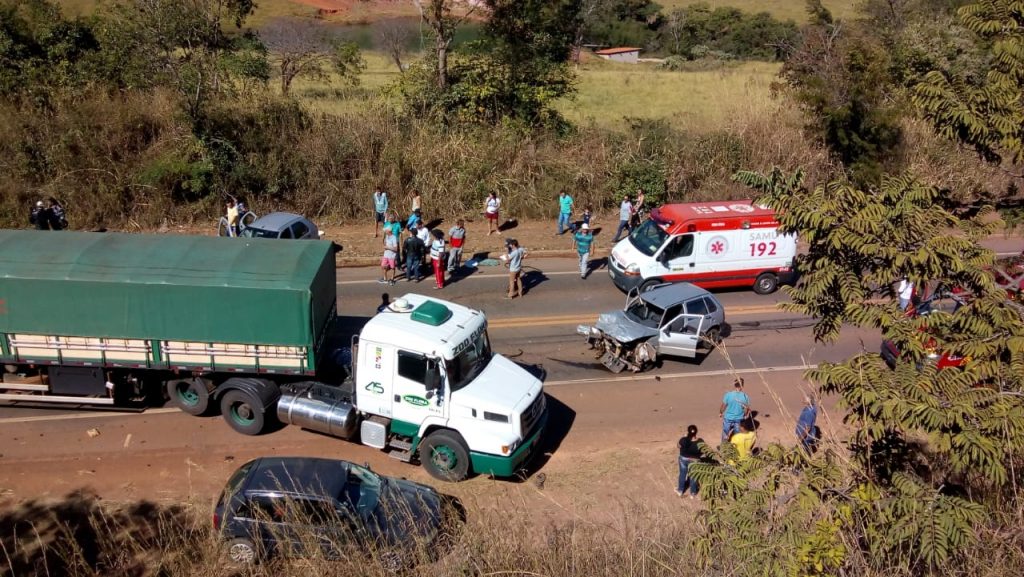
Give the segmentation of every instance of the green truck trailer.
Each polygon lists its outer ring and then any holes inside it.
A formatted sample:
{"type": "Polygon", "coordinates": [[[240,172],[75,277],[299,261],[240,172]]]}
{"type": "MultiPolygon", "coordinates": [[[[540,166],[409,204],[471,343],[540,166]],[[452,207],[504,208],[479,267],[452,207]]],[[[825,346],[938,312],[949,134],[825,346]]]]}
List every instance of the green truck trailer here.
{"type": "Polygon", "coordinates": [[[206,412],[212,396],[219,397],[238,381],[215,392],[214,383],[226,375],[293,377],[315,374],[327,331],[336,313],[336,277],[333,245],[325,241],[286,242],[186,236],[1,230],[0,235],[0,361],[5,367],[0,401],[123,405],[164,391],[185,410],[197,414],[206,412]]]}
{"type": "Polygon", "coordinates": [[[507,476],[515,474],[533,453],[548,415],[541,381],[512,361],[492,352],[483,312],[422,295],[406,295],[368,321],[348,348],[327,346],[336,311],[335,245],[331,242],[99,233],[0,230],[0,400],[15,406],[54,403],[145,407],[170,401],[187,413],[199,415],[220,411],[228,425],[242,434],[258,435],[274,420],[375,447],[402,461],[418,461],[436,478],[458,481],[471,472],[507,476]]]}

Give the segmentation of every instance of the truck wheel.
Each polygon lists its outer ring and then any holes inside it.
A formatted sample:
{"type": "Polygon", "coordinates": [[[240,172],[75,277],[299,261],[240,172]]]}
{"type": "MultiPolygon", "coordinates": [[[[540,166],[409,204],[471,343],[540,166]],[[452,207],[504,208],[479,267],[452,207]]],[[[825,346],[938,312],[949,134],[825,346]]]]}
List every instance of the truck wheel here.
{"type": "Polygon", "coordinates": [[[457,482],[463,480],[468,476],[470,463],[469,452],[462,437],[453,431],[441,430],[431,434],[422,442],[419,452],[419,458],[423,466],[432,477],[443,481],[457,482]]]}
{"type": "Polygon", "coordinates": [[[263,431],[265,424],[265,415],[261,403],[245,392],[237,390],[232,390],[225,393],[221,400],[220,405],[223,417],[234,430],[245,435],[258,435],[263,431]]]}
{"type": "Polygon", "coordinates": [[[656,286],[663,283],[664,281],[657,279],[648,279],[641,284],[638,292],[643,293],[647,292],[651,290],[656,286]]]}
{"type": "Polygon", "coordinates": [[[778,279],[775,274],[766,272],[758,276],[753,287],[754,292],[758,294],[765,295],[773,293],[777,289],[778,283],[778,279]]]}
{"type": "Polygon", "coordinates": [[[252,541],[247,538],[235,538],[228,542],[225,550],[230,561],[238,565],[250,566],[254,565],[260,561],[261,555],[252,541]]]}
{"type": "Polygon", "coordinates": [[[207,413],[210,403],[210,393],[204,382],[198,379],[167,380],[166,387],[168,396],[172,403],[184,412],[197,416],[207,413]]]}

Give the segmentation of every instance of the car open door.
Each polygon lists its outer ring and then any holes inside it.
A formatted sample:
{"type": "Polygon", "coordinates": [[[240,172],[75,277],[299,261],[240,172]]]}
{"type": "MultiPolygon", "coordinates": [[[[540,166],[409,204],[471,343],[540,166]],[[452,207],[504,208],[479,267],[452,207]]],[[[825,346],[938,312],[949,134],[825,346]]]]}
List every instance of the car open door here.
{"type": "Polygon", "coordinates": [[[680,314],[671,321],[663,325],[660,330],[658,340],[658,355],[668,355],[691,358],[696,358],[706,319],[702,315],[680,314]]]}

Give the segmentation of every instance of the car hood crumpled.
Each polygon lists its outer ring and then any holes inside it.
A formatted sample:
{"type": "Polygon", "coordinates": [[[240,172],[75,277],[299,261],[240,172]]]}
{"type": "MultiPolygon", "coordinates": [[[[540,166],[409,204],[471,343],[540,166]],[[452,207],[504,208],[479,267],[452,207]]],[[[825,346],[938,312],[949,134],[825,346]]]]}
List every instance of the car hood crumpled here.
{"type": "Polygon", "coordinates": [[[595,327],[603,332],[610,337],[623,343],[626,343],[655,336],[658,332],[655,328],[644,326],[628,318],[623,311],[616,311],[614,312],[601,314],[595,326],[595,327]]]}

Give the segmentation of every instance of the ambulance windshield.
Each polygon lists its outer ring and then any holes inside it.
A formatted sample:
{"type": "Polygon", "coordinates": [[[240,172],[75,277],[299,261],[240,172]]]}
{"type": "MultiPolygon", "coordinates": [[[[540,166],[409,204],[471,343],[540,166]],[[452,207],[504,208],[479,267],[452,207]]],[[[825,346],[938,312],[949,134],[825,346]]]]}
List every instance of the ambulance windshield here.
{"type": "Polygon", "coordinates": [[[648,219],[630,233],[629,238],[634,247],[646,256],[653,256],[664,243],[669,235],[653,220],[648,219]]]}

